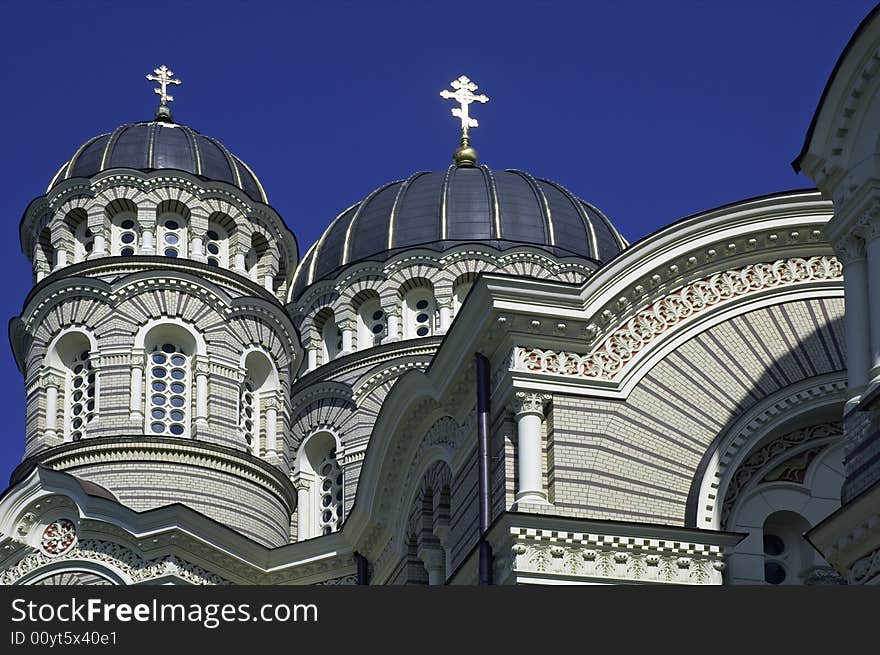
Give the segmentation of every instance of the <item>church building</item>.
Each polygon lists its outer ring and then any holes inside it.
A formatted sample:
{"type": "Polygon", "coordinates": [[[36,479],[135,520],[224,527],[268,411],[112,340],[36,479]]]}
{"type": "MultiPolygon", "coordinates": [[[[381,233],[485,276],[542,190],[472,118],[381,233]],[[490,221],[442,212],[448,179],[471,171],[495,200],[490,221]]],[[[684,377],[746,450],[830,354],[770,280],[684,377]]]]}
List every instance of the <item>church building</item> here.
{"type": "Polygon", "coordinates": [[[304,254],[253,170],[218,140],[174,121],[168,88],[180,82],[165,65],[148,75],[161,99],[153,120],[123,124],[80,145],[23,213],[18,237],[33,270],[33,287],[9,325],[10,343],[26,389],[24,456],[0,498],[0,584],[250,584],[870,584],[880,580],[880,6],[859,25],[832,72],[793,165],[818,187],[753,198],[686,217],[630,244],[598,206],[536,172],[483,166],[471,141],[484,96],[466,75],[442,92],[460,126],[461,141],[448,167],[388,182],[338,214],[304,254]]]}

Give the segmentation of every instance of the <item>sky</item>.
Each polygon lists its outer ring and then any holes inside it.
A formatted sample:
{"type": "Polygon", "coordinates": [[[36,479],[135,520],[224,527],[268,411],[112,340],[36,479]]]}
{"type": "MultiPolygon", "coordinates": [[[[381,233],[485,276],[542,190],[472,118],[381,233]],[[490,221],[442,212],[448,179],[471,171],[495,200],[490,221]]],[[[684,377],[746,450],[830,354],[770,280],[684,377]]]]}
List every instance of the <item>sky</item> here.
{"type": "MultiPolygon", "coordinates": [[[[272,204],[298,238],[301,256],[337,214],[379,186],[421,170],[443,170],[457,144],[459,127],[439,92],[462,73],[471,77],[491,101],[471,107],[481,125],[470,132],[482,162],[499,169],[518,168],[557,182],[600,208],[630,242],[689,214],[750,197],[813,185],[792,169],[823,88],[843,47],[874,3],[870,0],[604,1],[357,2],[165,1],[136,2],[3,0],[0,27],[0,125],[5,126],[0,164],[5,238],[0,238],[0,315],[16,317],[32,284],[30,264],[20,250],[17,225],[30,200],[42,194],[57,169],[88,139],[124,123],[152,119],[157,99],[144,75],[165,63],[184,83],[172,89],[175,120],[219,140],[257,172],[272,204]]],[[[24,387],[9,348],[0,348],[0,385],[7,409],[0,439],[0,488],[22,456],[24,440],[24,387]]]]}

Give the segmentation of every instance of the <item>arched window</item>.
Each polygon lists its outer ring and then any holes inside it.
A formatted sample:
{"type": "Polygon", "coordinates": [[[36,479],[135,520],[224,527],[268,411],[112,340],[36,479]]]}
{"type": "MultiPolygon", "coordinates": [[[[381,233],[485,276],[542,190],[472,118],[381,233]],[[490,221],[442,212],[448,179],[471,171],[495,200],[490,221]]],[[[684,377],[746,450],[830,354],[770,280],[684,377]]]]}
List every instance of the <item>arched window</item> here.
{"type": "Polygon", "coordinates": [[[363,350],[380,344],[387,331],[387,318],[381,306],[378,298],[371,298],[362,302],[358,310],[358,340],[357,344],[358,350],[363,350]]]}
{"type": "Polygon", "coordinates": [[[427,337],[434,334],[436,306],[433,292],[430,288],[418,287],[407,292],[404,301],[404,338],[411,338],[427,337]]]}
{"type": "Polygon", "coordinates": [[[159,216],[157,223],[157,253],[169,257],[186,257],[188,252],[188,228],[186,220],[179,214],[172,212],[165,212],[159,216]]]}
{"type": "Polygon", "coordinates": [[[47,364],[51,368],[62,372],[64,382],[63,395],[63,429],[64,441],[78,441],[86,436],[89,425],[97,415],[97,375],[90,357],[91,344],[87,336],[80,332],[70,332],[61,337],[47,355],[47,364]]]}
{"type": "Polygon", "coordinates": [[[50,228],[46,227],[40,232],[38,239],[38,248],[35,254],[35,270],[42,268],[41,264],[45,266],[44,270],[50,270],[55,267],[56,259],[53,247],[51,241],[51,233],[50,228]],[[38,261],[42,258],[42,262],[38,261]]]}
{"type": "Polygon", "coordinates": [[[804,573],[811,567],[814,559],[813,550],[802,536],[811,527],[808,521],[800,514],[789,511],[777,511],[766,518],[763,529],[764,575],[765,582],[775,585],[784,584],[804,584],[804,573]]]}
{"type": "Polygon", "coordinates": [[[256,394],[256,384],[251,376],[247,375],[242,385],[240,397],[241,414],[240,423],[243,438],[246,446],[252,453],[257,454],[259,449],[259,435],[260,431],[259,422],[259,403],[256,394]]]}
{"type": "Polygon", "coordinates": [[[245,255],[245,269],[249,278],[254,281],[257,281],[258,275],[257,267],[258,263],[258,255],[255,249],[252,246],[245,255]]]}
{"type": "Polygon", "coordinates": [[[269,401],[278,391],[278,378],[274,366],[267,355],[258,351],[251,351],[244,359],[245,375],[240,392],[240,427],[243,440],[251,453],[258,456],[267,451],[274,451],[277,446],[275,442],[275,426],[271,424],[274,417],[271,410],[267,411],[269,401]]]}
{"type": "Polygon", "coordinates": [[[211,222],[205,238],[205,251],[208,264],[216,267],[229,268],[229,253],[228,234],[225,229],[215,222],[211,222]]]}
{"type": "Polygon", "coordinates": [[[337,357],[342,350],[342,333],[337,324],[333,313],[328,310],[324,315],[321,325],[323,364],[328,363],[337,357]]]}
{"type": "Polygon", "coordinates": [[[326,453],[319,464],[317,470],[317,481],[316,488],[318,504],[318,514],[317,519],[318,533],[324,535],[337,531],[341,527],[343,499],[343,473],[337,462],[335,448],[326,453]]]}
{"type": "MultiPolygon", "coordinates": [[[[68,252],[66,256],[72,257],[72,262],[80,262],[86,260],[93,250],[94,244],[94,238],[92,232],[88,227],[87,212],[82,208],[74,208],[64,217],[64,222],[70,234],[73,238],[72,252],[68,252]]],[[[59,253],[56,253],[56,260],[51,263],[53,268],[58,263],[57,258],[59,253]]]]}
{"type": "Polygon", "coordinates": [[[149,350],[148,377],[149,398],[147,419],[149,435],[188,436],[190,420],[190,353],[182,344],[171,341],[154,344],[149,350]]]}
{"type": "Polygon", "coordinates": [[[299,496],[298,517],[298,536],[300,540],[332,533],[340,529],[343,521],[343,491],[344,475],[337,459],[335,436],[327,432],[319,432],[309,437],[300,448],[297,459],[297,466],[300,478],[307,487],[299,496]]]}
{"type": "Polygon", "coordinates": [[[124,256],[131,256],[136,254],[138,245],[138,233],[136,220],[134,215],[128,212],[123,212],[114,216],[111,221],[111,253],[115,255],[124,256]]]}
{"type": "Polygon", "coordinates": [[[74,258],[76,262],[85,261],[92,252],[94,245],[94,237],[85,220],[83,220],[76,226],[74,234],[74,258]]]}

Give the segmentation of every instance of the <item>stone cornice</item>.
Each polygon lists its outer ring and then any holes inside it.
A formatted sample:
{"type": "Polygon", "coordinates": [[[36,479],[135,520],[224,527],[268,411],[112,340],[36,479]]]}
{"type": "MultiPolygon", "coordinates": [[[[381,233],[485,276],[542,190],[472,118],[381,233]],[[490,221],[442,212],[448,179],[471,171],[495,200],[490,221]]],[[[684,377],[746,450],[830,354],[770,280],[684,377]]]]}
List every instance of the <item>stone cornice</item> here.
{"type": "Polygon", "coordinates": [[[294,398],[316,382],[321,381],[338,379],[354,371],[379,367],[384,365],[395,366],[401,358],[417,358],[427,361],[432,358],[443,339],[442,335],[426,337],[382,344],[362,351],[357,351],[337,358],[301,376],[293,386],[291,393],[294,398]]]}
{"type": "Polygon", "coordinates": [[[289,509],[295,508],[295,492],[288,477],[268,463],[246,452],[203,441],[165,437],[127,436],[116,436],[87,439],[47,449],[29,457],[16,467],[9,482],[13,486],[20,481],[38,464],[57,470],[63,470],[81,465],[108,462],[123,463],[142,461],[156,461],[221,470],[269,489],[283,499],[289,509]]]}
{"type": "Polygon", "coordinates": [[[726,555],[746,535],[645,524],[637,524],[541,515],[520,514],[507,512],[495,521],[488,534],[496,556],[496,574],[500,582],[513,583],[530,579],[574,583],[605,582],[609,583],[628,582],[679,584],[721,584],[726,555]]]}
{"type": "Polygon", "coordinates": [[[276,296],[258,284],[232,270],[210,266],[196,260],[145,255],[139,255],[133,258],[126,258],[111,256],[71,264],[50,274],[33,287],[24,303],[25,306],[46,287],[63,280],[74,277],[108,277],[117,278],[148,271],[160,271],[172,276],[175,272],[193,274],[240,296],[251,296],[260,298],[276,305],[284,312],[284,308],[276,296]]]}

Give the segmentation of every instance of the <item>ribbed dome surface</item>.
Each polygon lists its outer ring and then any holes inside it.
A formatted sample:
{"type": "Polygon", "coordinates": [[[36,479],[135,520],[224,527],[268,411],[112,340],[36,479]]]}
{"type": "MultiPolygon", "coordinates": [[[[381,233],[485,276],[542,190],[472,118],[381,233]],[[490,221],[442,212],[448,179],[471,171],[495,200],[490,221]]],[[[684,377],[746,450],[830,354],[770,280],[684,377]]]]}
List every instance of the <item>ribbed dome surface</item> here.
{"type": "Polygon", "coordinates": [[[462,243],[483,242],[501,250],[524,244],[536,246],[559,256],[580,256],[603,262],[618,254],[628,244],[599,210],[576,197],[559,185],[518,170],[494,171],[485,166],[453,166],[443,172],[421,172],[379,188],[362,201],[346,210],[332,223],[302,261],[296,273],[292,293],[295,298],[311,283],[334,276],[344,266],[366,259],[383,260],[404,248],[421,247],[443,251],[462,243]]]}
{"type": "Polygon", "coordinates": [[[221,143],[186,126],[159,120],[123,125],[112,132],[94,137],[79,148],[70,161],[64,164],[49,185],[49,189],[64,180],[77,177],[88,177],[105,170],[115,168],[130,168],[139,170],[176,169],[200,176],[207,179],[226,182],[239,188],[254,200],[267,203],[267,198],[261,184],[249,167],[225,148],[221,143]]]}

